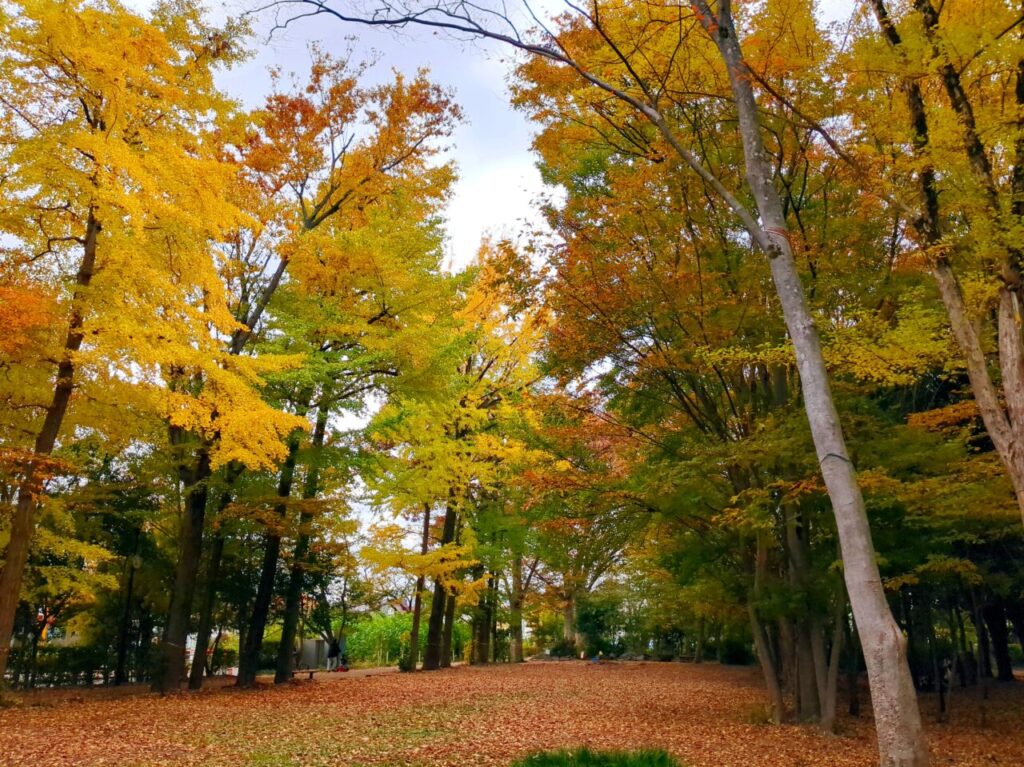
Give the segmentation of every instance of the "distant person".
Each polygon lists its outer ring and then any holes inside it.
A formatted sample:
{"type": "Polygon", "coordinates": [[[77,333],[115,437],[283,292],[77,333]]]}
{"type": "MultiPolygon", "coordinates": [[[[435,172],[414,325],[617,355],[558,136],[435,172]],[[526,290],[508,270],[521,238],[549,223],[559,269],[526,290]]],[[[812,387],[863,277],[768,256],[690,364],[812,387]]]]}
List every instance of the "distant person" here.
{"type": "Polygon", "coordinates": [[[337,638],[332,636],[329,641],[327,657],[327,670],[330,671],[337,670],[339,666],[341,651],[340,644],[337,638]]]}

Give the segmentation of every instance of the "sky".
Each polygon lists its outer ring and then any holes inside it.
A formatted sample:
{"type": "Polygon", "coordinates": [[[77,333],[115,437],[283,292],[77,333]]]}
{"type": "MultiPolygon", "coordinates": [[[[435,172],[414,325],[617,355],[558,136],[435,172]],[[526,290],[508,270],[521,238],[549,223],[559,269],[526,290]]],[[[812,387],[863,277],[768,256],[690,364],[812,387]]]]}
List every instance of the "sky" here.
{"type": "MultiPolygon", "coordinates": [[[[392,68],[412,76],[420,67],[427,67],[436,83],[451,88],[466,117],[451,139],[452,155],[460,171],[446,214],[448,237],[445,262],[456,271],[472,261],[484,236],[516,238],[517,234],[545,228],[535,203],[544,190],[531,148],[533,129],[525,115],[511,108],[507,81],[516,55],[505,46],[487,41],[462,42],[424,29],[411,28],[403,32],[346,24],[325,16],[297,20],[284,30],[274,30],[275,15],[270,11],[255,15],[254,57],[219,77],[223,89],[249,106],[258,106],[270,90],[270,67],[304,76],[309,67],[309,45],[316,42],[329,52],[343,55],[351,46],[355,60],[378,60],[369,75],[370,80],[389,80],[392,68]]],[[[259,6],[261,0],[207,0],[214,18],[240,14],[259,6]]],[[[843,0],[820,0],[821,15],[830,20],[844,18],[856,4],[843,0]]],[[[561,0],[531,0],[534,10],[549,17],[565,7],[561,0]]],[[[146,12],[155,0],[127,0],[127,5],[146,12]]],[[[513,2],[507,4],[513,9],[520,4],[513,2]]]]}
{"type": "MultiPolygon", "coordinates": [[[[271,89],[270,67],[275,67],[303,78],[309,69],[309,44],[316,43],[329,52],[341,55],[352,47],[354,60],[378,60],[368,75],[367,82],[390,80],[393,69],[413,76],[420,67],[429,68],[432,81],[454,90],[454,97],[466,116],[452,138],[450,157],[456,161],[459,177],[446,213],[448,237],[446,264],[456,271],[472,261],[484,236],[515,238],[518,233],[544,227],[534,202],[543,188],[530,148],[532,130],[526,117],[511,108],[507,80],[513,61],[510,51],[486,41],[462,42],[417,29],[402,33],[351,25],[325,17],[303,19],[271,33],[275,19],[269,11],[255,16],[254,57],[217,78],[225,92],[252,107],[258,106],[271,89]]],[[[207,0],[214,20],[257,7],[259,0],[207,0]]],[[[147,12],[155,0],[126,0],[128,7],[147,12]]]]}

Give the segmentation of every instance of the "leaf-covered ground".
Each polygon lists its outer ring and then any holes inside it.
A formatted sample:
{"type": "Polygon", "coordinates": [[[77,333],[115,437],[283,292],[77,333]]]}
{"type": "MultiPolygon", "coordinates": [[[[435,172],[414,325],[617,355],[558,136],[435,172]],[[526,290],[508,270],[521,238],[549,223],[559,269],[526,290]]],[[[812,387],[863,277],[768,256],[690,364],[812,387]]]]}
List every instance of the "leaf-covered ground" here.
{"type": "MultiPolygon", "coordinates": [[[[663,748],[692,767],[869,767],[877,762],[869,720],[841,719],[839,736],[825,736],[808,727],[759,724],[765,702],[756,670],[691,664],[535,662],[513,667],[462,667],[432,674],[360,673],[321,675],[314,681],[240,692],[225,686],[198,693],[159,697],[141,690],[44,691],[22,696],[20,706],[0,709],[0,763],[5,767],[133,765],[240,765],[272,767],[411,765],[418,767],[505,767],[516,758],[540,750],[586,746],[597,749],[663,748]]],[[[936,724],[934,697],[922,698],[935,765],[1020,767],[1024,755],[1024,684],[992,686],[988,702],[955,689],[949,723],[936,724]]]]}

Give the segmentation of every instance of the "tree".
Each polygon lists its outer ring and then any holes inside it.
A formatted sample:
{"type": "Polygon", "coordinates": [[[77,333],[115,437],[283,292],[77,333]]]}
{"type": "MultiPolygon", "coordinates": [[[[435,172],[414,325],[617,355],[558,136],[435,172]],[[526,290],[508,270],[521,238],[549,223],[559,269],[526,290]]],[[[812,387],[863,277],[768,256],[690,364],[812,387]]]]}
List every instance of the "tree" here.
{"type": "MultiPolygon", "coordinates": [[[[164,312],[165,307],[183,308],[193,291],[215,290],[205,240],[235,221],[236,211],[223,201],[231,170],[217,156],[217,142],[196,139],[211,134],[212,122],[229,107],[212,85],[213,69],[235,57],[234,32],[204,26],[195,7],[185,1],[159,6],[150,22],[112,2],[93,5],[32,0],[17,4],[17,13],[2,18],[6,43],[0,73],[6,167],[4,233],[16,243],[5,250],[4,260],[55,291],[54,323],[64,326],[33,360],[22,359],[23,384],[30,380],[27,431],[34,436],[21,454],[13,520],[0,581],[0,676],[6,667],[12,623],[36,519],[36,509],[77,388],[104,383],[120,391],[134,363],[153,376],[155,357],[166,360],[166,345],[180,342],[188,310],[164,312]],[[164,354],[132,356],[151,343],[164,354]]],[[[75,419],[93,429],[102,426],[83,417],[75,419]]]]}
{"type": "Polygon", "coordinates": [[[884,0],[869,3],[881,36],[864,31],[857,57],[883,55],[897,74],[878,78],[863,73],[851,80],[849,109],[864,137],[853,134],[845,144],[847,155],[860,154],[858,145],[870,139],[881,151],[866,161],[885,170],[880,177],[905,211],[909,237],[925,256],[962,355],[980,415],[1011,480],[1024,519],[1024,420],[1023,350],[1018,307],[1021,289],[1019,232],[1024,211],[1024,125],[1020,113],[1024,103],[1024,68],[1020,52],[1020,9],[1003,2],[935,5],[929,0],[919,0],[893,15],[884,0]],[[903,97],[903,104],[877,98],[862,100],[862,95],[873,94],[882,83],[895,83],[903,97]],[[1002,69],[1014,74],[991,82],[972,73],[1002,69]],[[889,147],[908,147],[908,161],[896,160],[889,147]],[[977,292],[987,311],[973,305],[966,291],[977,292]],[[964,37],[971,42],[958,55],[956,41],[964,37]],[[994,357],[999,376],[993,376],[988,357],[994,357]]]}
{"type": "Polygon", "coordinates": [[[521,35],[510,18],[498,12],[476,12],[459,3],[430,3],[420,6],[382,2],[377,13],[365,16],[349,13],[321,0],[307,0],[312,14],[325,13],[344,21],[396,27],[412,23],[496,39],[575,73],[585,82],[638,113],[657,129],[669,148],[689,170],[698,174],[739,220],[750,243],[768,257],[779,303],[794,347],[807,418],[837,521],[847,586],[868,664],[882,764],[889,765],[925,765],[928,761],[914,688],[905,656],[905,642],[891,614],[880,581],[861,491],[848,453],[814,319],[810,313],[795,262],[787,216],[764,145],[756,93],[728,0],[711,5],[696,1],[690,13],[677,6],[645,6],[637,12],[644,21],[631,27],[632,14],[594,2],[585,7],[572,6],[574,12],[556,32],[540,24],[539,39],[521,35]],[[662,110],[665,80],[700,29],[706,33],[727,79],[742,142],[744,172],[752,204],[747,204],[706,166],[699,147],[689,148],[685,134],[675,132],[662,110]],[[624,85],[618,85],[585,57],[594,50],[600,51],[601,65],[622,72],[624,85]],[[578,46],[582,40],[592,44],[588,50],[578,46]]]}

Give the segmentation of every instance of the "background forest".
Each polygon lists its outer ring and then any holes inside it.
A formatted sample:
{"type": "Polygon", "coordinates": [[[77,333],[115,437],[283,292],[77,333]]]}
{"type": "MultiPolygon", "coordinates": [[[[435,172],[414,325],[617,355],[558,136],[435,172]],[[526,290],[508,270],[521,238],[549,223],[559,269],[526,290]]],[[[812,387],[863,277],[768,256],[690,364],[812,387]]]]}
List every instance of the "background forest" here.
{"type": "MultiPolygon", "coordinates": [[[[214,79],[258,46],[245,18],[216,26],[192,0],[168,0],[144,17],[111,0],[21,0],[0,3],[0,553],[0,676],[11,686],[146,682],[165,692],[233,667],[243,688],[268,671],[290,680],[299,637],[342,638],[351,662],[409,669],[522,660],[536,653],[760,664],[774,718],[834,725],[841,686],[851,713],[859,707],[857,679],[876,657],[857,634],[845,520],[827,462],[845,460],[871,527],[864,561],[877,570],[915,688],[938,691],[1011,680],[1024,643],[1024,340],[1021,335],[1021,217],[1024,212],[1024,27],[1019,7],[1002,0],[866,1],[847,24],[824,25],[808,1],[586,4],[512,43],[524,51],[511,78],[514,102],[536,125],[536,160],[551,194],[539,202],[550,231],[484,241],[472,266],[445,269],[445,206],[458,170],[451,132],[463,117],[454,97],[425,70],[367,85],[371,65],[312,47],[308,72],[276,73],[274,94],[249,111],[214,79]],[[842,424],[849,456],[821,448],[806,363],[778,270],[791,262],[842,424]]],[[[426,18],[502,30],[441,2],[426,18]]],[[[405,6],[381,4],[400,23],[405,6]]]]}

